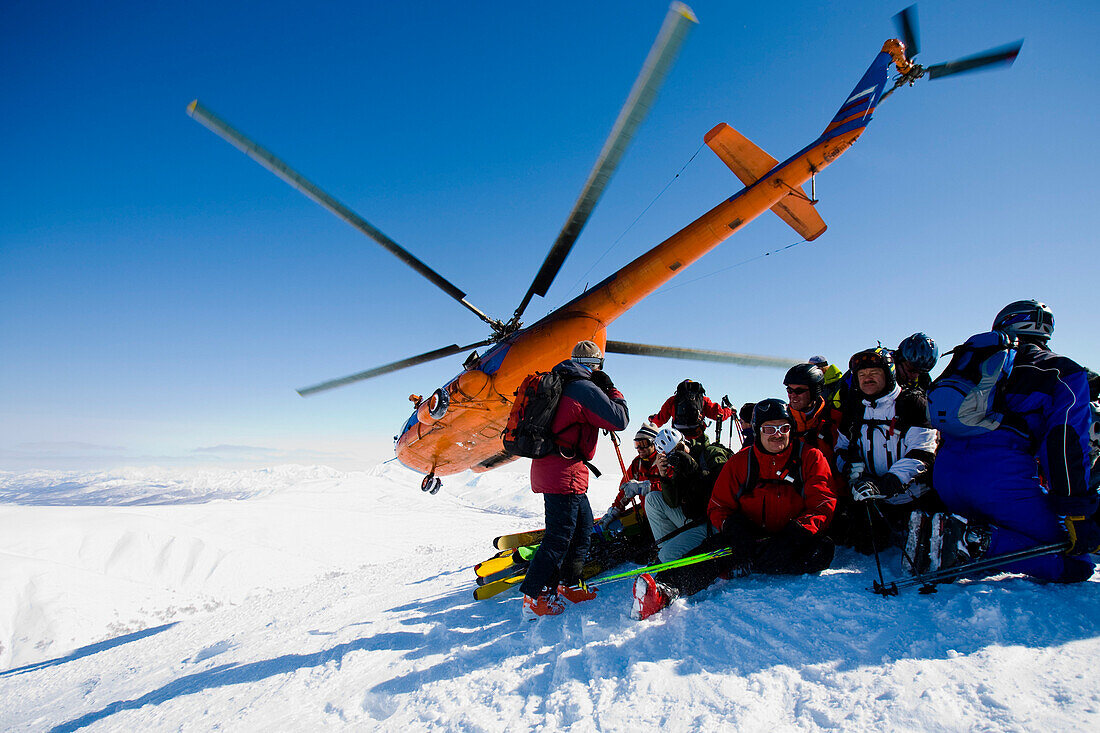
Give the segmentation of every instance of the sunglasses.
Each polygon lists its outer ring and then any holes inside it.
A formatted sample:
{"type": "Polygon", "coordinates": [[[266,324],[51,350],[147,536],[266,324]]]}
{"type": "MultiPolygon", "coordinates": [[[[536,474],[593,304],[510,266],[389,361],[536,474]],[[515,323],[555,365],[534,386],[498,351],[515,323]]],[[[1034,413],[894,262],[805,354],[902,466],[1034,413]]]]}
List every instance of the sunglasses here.
{"type": "Polygon", "coordinates": [[[806,387],[795,388],[787,385],[786,390],[788,394],[800,395],[807,393],[811,390],[806,387]]]}
{"type": "Polygon", "coordinates": [[[762,434],[767,435],[785,435],[789,433],[791,429],[790,424],[785,424],[776,426],[765,425],[760,428],[762,434]]]}

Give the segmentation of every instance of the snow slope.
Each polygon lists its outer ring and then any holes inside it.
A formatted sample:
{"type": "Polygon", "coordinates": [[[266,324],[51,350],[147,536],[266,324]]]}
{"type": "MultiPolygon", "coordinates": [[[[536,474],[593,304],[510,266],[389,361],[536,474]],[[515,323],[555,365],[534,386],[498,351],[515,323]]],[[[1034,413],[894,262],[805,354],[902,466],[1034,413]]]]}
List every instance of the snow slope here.
{"type": "MultiPolygon", "coordinates": [[[[343,474],[323,468],[285,467],[255,472],[0,475],[0,617],[5,671],[0,672],[0,730],[337,729],[557,730],[698,729],[1000,730],[1100,729],[1100,679],[1094,661],[1100,653],[1100,578],[1074,587],[1041,586],[1014,576],[942,587],[939,593],[882,599],[868,592],[874,561],[842,551],[831,571],[816,577],[724,581],[642,623],[628,619],[630,582],[606,584],[596,600],[530,626],[519,626],[516,595],[475,603],[470,565],[490,555],[493,535],[539,525],[540,502],[528,493],[520,466],[480,476],[453,477],[435,498],[415,490],[415,477],[389,463],[365,473],[343,474]]],[[[591,491],[597,509],[609,500],[614,486],[605,479],[591,491]]],[[[898,574],[898,557],[884,557],[887,574],[898,574]]]]}

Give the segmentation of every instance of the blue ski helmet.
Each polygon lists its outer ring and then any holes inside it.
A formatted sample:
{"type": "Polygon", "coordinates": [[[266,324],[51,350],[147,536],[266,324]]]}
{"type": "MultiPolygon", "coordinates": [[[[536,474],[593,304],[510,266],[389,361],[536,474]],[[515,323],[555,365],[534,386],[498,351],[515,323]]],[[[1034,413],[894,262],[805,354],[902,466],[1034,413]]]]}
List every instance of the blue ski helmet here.
{"type": "Polygon", "coordinates": [[[934,340],[921,331],[913,334],[902,341],[897,350],[898,356],[916,369],[923,372],[930,372],[936,365],[939,355],[939,350],[934,340]]]}

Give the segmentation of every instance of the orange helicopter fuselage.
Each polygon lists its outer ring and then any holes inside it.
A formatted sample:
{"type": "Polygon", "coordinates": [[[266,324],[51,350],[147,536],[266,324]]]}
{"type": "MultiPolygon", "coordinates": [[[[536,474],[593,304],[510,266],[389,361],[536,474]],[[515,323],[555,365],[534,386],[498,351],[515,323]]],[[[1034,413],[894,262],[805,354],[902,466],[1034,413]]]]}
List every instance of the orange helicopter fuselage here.
{"type": "MultiPolygon", "coordinates": [[[[428,399],[420,402],[397,437],[395,451],[401,463],[422,473],[443,476],[467,470],[484,472],[515,459],[503,451],[500,435],[508,419],[515,393],[523,378],[536,371],[547,371],[569,356],[576,342],[588,339],[605,348],[607,326],[655,290],[762,213],[788,206],[809,206],[802,185],[847,150],[864,131],[886,82],[891,55],[881,52],[820,138],[787,160],[767,170],[741,171],[723,153],[718,153],[742,179],[751,174],[752,183],[604,280],[532,325],[502,339],[428,399]]],[[[740,144],[754,150],[756,160],[774,160],[737,134],[740,144]]],[[[719,125],[708,134],[708,139],[726,125],[719,125]]]]}

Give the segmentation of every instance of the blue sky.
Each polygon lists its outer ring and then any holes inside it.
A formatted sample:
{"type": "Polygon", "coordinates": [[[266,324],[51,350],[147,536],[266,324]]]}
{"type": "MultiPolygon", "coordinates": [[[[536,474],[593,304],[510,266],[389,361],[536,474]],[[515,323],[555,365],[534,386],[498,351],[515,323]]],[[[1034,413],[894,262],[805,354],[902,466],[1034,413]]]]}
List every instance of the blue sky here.
{"type": "MultiPolygon", "coordinates": [[[[498,318],[511,315],[564,221],[661,23],[667,3],[647,0],[559,6],[512,3],[5,3],[0,13],[0,82],[6,109],[0,161],[0,469],[109,467],[124,464],[323,462],[350,467],[391,455],[391,437],[409,412],[406,394],[430,392],[459,370],[459,356],[303,400],[293,389],[487,333],[480,322],[405,266],[186,116],[184,107],[196,96],[468,292],[469,301],[498,318]]],[[[856,350],[925,330],[945,349],[986,328],[1001,305],[1034,296],[1055,309],[1056,349],[1096,369],[1100,364],[1095,322],[1098,98],[1090,39],[1100,31],[1100,7],[1094,2],[1014,2],[921,3],[922,63],[950,60],[1025,36],[1023,51],[1013,68],[917,84],[884,102],[861,141],[818,178],[819,211],[830,228],[818,241],[759,258],[799,239],[774,216],[761,217],[611,326],[611,338],[798,357],[822,353],[841,363],[856,350]]],[[[740,189],[735,177],[701,144],[704,132],[726,121],[781,160],[816,137],[894,28],[890,19],[902,4],[871,2],[759,6],[717,1],[691,3],[699,18],[654,107],[549,295],[527,309],[530,323],[740,189]],[[682,168],[683,172],[632,228],[632,223],[682,168]]],[[[679,379],[690,376],[739,403],[779,394],[782,372],[623,357],[606,365],[631,402],[635,423],[658,406],[679,379]]]]}

